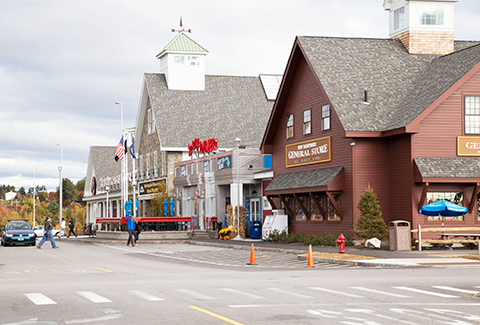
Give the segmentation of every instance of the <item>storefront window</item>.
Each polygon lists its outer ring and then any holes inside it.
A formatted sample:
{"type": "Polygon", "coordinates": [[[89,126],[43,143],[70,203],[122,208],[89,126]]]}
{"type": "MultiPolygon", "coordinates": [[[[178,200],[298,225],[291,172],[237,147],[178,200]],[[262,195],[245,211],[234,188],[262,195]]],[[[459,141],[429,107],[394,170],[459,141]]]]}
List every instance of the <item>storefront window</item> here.
{"type": "MultiPolygon", "coordinates": [[[[427,204],[435,202],[439,200],[446,200],[458,205],[463,206],[463,192],[427,192],[427,204]]],[[[441,217],[443,216],[426,216],[428,222],[449,222],[464,221],[464,216],[453,217],[449,216],[441,217]]]]}
{"type": "MultiPolygon", "coordinates": [[[[295,220],[298,221],[306,221],[306,216],[305,214],[301,208],[300,204],[295,200],[295,220]]],[[[300,199],[300,200],[304,206],[307,206],[307,197],[303,196],[302,196],[298,198],[300,199]]]]}
{"type": "MultiPolygon", "coordinates": [[[[311,221],[323,221],[324,219],[320,211],[315,204],[315,203],[312,199],[310,208],[311,207],[310,211],[311,215],[311,221]]],[[[320,204],[320,205],[324,211],[325,210],[324,205],[324,197],[319,195],[315,195],[315,197],[320,204]]]]}
{"type": "MultiPolygon", "coordinates": [[[[328,220],[326,221],[341,221],[341,219],[337,211],[329,198],[328,199],[328,220]]],[[[341,208],[341,194],[333,194],[333,196],[338,206],[341,208]]]]}

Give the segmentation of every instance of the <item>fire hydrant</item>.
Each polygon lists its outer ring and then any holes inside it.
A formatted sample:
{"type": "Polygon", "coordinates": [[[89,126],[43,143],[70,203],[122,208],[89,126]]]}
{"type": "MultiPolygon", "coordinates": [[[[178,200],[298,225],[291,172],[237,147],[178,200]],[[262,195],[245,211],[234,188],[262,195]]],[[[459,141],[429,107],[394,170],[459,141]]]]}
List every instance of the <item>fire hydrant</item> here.
{"type": "Polygon", "coordinates": [[[339,246],[339,253],[345,253],[345,238],[343,234],[341,234],[337,240],[336,241],[336,242],[339,246]]]}

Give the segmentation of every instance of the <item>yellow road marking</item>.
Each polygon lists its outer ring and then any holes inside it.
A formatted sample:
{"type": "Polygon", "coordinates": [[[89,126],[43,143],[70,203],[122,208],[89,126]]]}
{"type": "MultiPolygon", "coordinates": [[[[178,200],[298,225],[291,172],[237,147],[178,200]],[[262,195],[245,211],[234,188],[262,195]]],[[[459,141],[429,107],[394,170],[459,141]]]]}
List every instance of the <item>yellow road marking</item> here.
{"type": "Polygon", "coordinates": [[[58,260],[64,263],[82,267],[95,269],[107,272],[115,272],[112,270],[110,270],[96,267],[84,265],[70,262],[59,259],[58,260]]]}
{"type": "Polygon", "coordinates": [[[225,317],[214,313],[204,309],[194,306],[188,306],[191,308],[207,314],[227,322],[231,324],[239,325],[243,325],[243,324],[225,317]]]}

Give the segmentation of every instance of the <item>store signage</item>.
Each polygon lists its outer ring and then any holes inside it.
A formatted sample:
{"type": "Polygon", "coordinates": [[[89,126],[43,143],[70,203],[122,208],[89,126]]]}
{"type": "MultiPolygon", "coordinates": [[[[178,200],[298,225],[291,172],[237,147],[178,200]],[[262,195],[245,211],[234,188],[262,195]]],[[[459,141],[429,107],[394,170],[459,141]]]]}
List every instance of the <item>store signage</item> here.
{"type": "Polygon", "coordinates": [[[139,184],[139,190],[140,194],[151,194],[158,193],[159,191],[159,187],[161,184],[165,184],[165,180],[156,180],[158,181],[153,181],[139,184]]]}
{"type": "Polygon", "coordinates": [[[231,155],[229,155],[229,156],[217,158],[217,170],[219,171],[225,169],[231,168],[231,155]]]}
{"type": "Polygon", "coordinates": [[[331,137],[325,137],[321,138],[312,140],[298,143],[286,146],[286,167],[292,167],[323,162],[331,161],[331,137]]]}
{"type": "Polygon", "coordinates": [[[214,138],[203,141],[201,141],[197,138],[195,138],[192,142],[192,143],[188,145],[189,155],[190,156],[194,153],[198,154],[202,154],[218,150],[217,143],[217,138],[214,138]]]}
{"type": "Polygon", "coordinates": [[[457,155],[460,156],[480,156],[480,137],[470,136],[460,136],[458,137],[457,138],[457,155]]]}
{"type": "Polygon", "coordinates": [[[180,168],[180,176],[186,176],[187,174],[187,166],[185,165],[181,165],[180,168]]]}
{"type": "Polygon", "coordinates": [[[204,161],[203,162],[203,172],[210,172],[210,160],[206,160],[204,161]]]}

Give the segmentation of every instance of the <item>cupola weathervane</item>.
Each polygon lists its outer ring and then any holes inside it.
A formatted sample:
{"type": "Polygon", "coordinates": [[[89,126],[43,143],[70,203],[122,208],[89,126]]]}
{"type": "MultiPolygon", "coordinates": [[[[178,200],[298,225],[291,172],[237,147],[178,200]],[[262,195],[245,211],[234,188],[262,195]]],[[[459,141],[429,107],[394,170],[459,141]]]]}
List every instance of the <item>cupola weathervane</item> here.
{"type": "Polygon", "coordinates": [[[181,33],[182,32],[186,32],[190,33],[193,31],[190,29],[186,29],[183,27],[182,18],[181,16],[180,18],[180,27],[183,29],[171,29],[172,32],[177,32],[181,33]]]}

